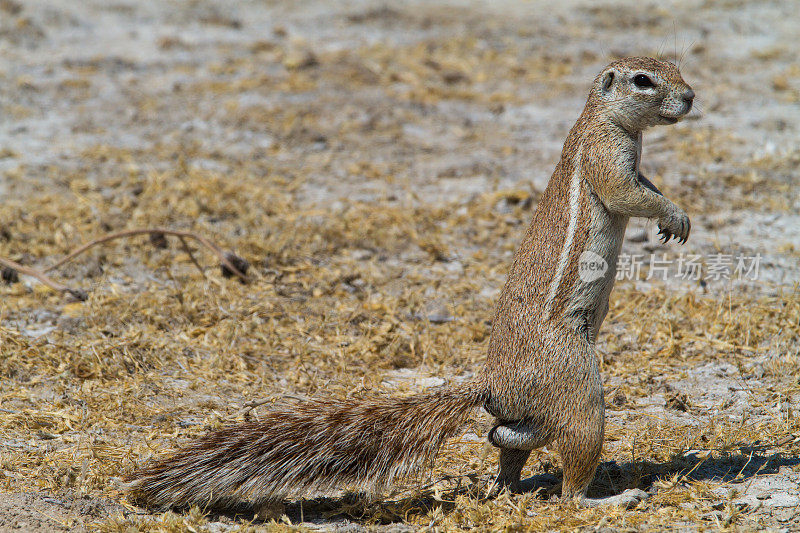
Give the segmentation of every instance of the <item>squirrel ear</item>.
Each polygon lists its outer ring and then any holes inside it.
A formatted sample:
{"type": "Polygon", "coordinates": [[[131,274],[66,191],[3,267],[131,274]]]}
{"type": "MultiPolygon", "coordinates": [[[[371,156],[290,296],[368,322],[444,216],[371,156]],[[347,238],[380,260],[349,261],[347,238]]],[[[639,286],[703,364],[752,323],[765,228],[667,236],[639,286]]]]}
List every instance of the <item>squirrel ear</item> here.
{"type": "Polygon", "coordinates": [[[601,86],[603,91],[604,92],[608,92],[613,84],[615,73],[612,69],[603,75],[601,86]]]}

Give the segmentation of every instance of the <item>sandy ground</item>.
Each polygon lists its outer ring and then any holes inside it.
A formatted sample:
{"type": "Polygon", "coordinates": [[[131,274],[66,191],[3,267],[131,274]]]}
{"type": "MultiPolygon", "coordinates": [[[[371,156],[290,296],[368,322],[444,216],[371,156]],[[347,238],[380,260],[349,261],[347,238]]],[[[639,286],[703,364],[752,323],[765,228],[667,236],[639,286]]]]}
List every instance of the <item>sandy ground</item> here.
{"type": "MultiPolygon", "coordinates": [[[[61,270],[59,276],[102,295],[103,303],[80,310],[60,297],[45,296],[30,279],[2,286],[0,344],[4,361],[0,408],[8,417],[0,434],[0,531],[142,527],[233,529],[247,524],[235,518],[149,514],[126,503],[108,480],[149,454],[138,442],[174,442],[187,427],[195,434],[212,422],[233,418],[247,399],[281,392],[314,394],[328,381],[414,390],[438,384],[436,374],[463,380],[480,364],[490,312],[512,254],[597,72],[612,59],[628,55],[658,55],[677,62],[698,95],[696,109],[682,124],[645,133],[643,170],[692,216],[692,237],[683,248],[657,243],[654,223],[632,221],[623,254],[642,260],[642,274],[623,282],[599,349],[606,359],[610,450],[600,475],[622,468],[623,478],[643,460],[652,494],[690,486],[660,519],[657,503],[629,519],[587,514],[582,522],[544,523],[535,498],[515,528],[685,527],[800,528],[798,474],[798,284],[800,280],[800,70],[796,58],[798,16],[793,1],[561,2],[478,1],[446,2],[205,2],[0,1],[0,255],[42,267],[81,242],[107,231],[158,224],[209,232],[236,246],[260,273],[257,289],[212,289],[187,260],[180,268],[121,244],[61,270]],[[295,303],[305,291],[335,307],[342,297],[314,284],[328,279],[360,308],[375,311],[413,285],[420,290],[397,315],[432,323],[437,340],[470,329],[470,341],[442,341],[452,361],[407,342],[401,327],[387,330],[374,358],[328,353],[316,371],[293,373],[291,357],[308,348],[324,354],[329,331],[295,303]],[[234,317],[233,301],[249,303],[257,327],[284,317],[304,332],[278,339],[248,330],[248,345],[229,339],[201,345],[197,331],[234,317]],[[128,360],[125,349],[100,353],[122,358],[97,370],[79,354],[134,334],[137,322],[105,315],[145,314],[165,340],[137,340],[150,355],[171,350],[184,356],[128,360]],[[198,318],[151,318],[137,295],[171,290],[188,279],[195,288],[181,296],[180,311],[198,318]],[[248,372],[248,378],[203,381],[182,367],[185,363],[248,372]],[[635,434],[674,428],[674,449],[637,448],[635,434]],[[51,366],[20,366],[11,360],[52,346],[51,366]],[[372,208],[388,214],[357,243],[350,237],[372,208]],[[702,280],[678,276],[678,261],[693,256],[702,266],[702,280]],[[681,308],[720,301],[720,310],[706,323],[681,308]],[[124,390],[142,404],[102,409],[124,390]],[[756,319],[722,322],[725,301],[742,316],[751,311],[756,319]],[[669,260],[667,280],[653,274],[652,259],[669,260]],[[708,438],[711,426],[754,431],[708,438]],[[636,321],[652,320],[668,333],[650,333],[636,321]],[[648,349],[654,355],[638,369],[631,361],[648,349]],[[54,483],[38,477],[52,458],[54,483]],[[341,243],[323,230],[341,224],[341,243]],[[359,276],[347,278],[348,260],[357,262],[359,276]],[[242,359],[228,369],[222,351],[242,359]],[[122,449],[104,456],[92,446],[122,449]],[[258,306],[266,299],[276,304],[268,313],[258,306]],[[72,409],[59,420],[60,401],[72,409]],[[679,328],[700,330],[680,337],[679,328]]],[[[464,502],[406,521],[314,512],[304,525],[354,531],[384,521],[388,529],[491,527],[487,522],[456,521],[464,502]]],[[[550,474],[555,455],[546,451],[530,474],[550,474]]],[[[485,479],[491,470],[476,459],[466,468],[485,479]]],[[[481,458],[479,430],[468,434],[481,458]]],[[[291,507],[285,520],[297,522],[301,516],[291,507]]]]}

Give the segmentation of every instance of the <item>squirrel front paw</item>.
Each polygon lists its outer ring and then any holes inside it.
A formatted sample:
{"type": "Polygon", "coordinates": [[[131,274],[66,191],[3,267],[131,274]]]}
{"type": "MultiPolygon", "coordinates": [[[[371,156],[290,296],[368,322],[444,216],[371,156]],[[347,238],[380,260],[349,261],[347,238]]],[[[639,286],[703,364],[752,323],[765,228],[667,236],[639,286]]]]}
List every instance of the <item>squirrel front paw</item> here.
{"type": "Polygon", "coordinates": [[[687,214],[683,211],[679,209],[670,215],[659,220],[658,224],[659,228],[659,233],[664,243],[668,242],[673,237],[683,245],[688,238],[691,227],[690,220],[687,214]]]}

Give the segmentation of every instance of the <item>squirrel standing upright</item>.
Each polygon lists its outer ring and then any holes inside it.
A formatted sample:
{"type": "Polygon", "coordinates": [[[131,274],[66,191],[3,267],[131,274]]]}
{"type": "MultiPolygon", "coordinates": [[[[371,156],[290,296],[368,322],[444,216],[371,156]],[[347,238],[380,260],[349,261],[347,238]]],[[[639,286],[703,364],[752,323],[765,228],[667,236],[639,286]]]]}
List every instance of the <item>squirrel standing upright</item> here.
{"type": "Polygon", "coordinates": [[[500,449],[499,485],[518,490],[521,471],[532,450],[556,441],[563,463],[562,495],[585,505],[608,504],[632,505],[647,495],[636,489],[595,501],[585,496],[599,461],[604,437],[604,397],[594,342],[608,309],[608,299],[616,277],[616,265],[629,217],[656,218],[665,243],[673,236],[682,243],[689,237],[690,223],[687,215],[639,172],[643,129],[676,122],[691,110],[694,93],[673,64],[647,57],[633,57],[612,62],[595,78],[584,111],[567,137],[560,159],[533,216],[533,220],[517,252],[496,309],[486,365],[473,381],[404,398],[379,397],[360,400],[313,400],[270,410],[258,422],[245,422],[208,433],[170,455],[153,461],[126,477],[126,487],[139,501],[155,506],[229,507],[246,501],[258,506],[311,490],[324,491],[351,484],[375,490],[432,463],[442,442],[458,434],[474,409],[481,405],[497,419],[488,440],[500,449]],[[603,267],[587,276],[580,268],[587,259],[603,267]]]}

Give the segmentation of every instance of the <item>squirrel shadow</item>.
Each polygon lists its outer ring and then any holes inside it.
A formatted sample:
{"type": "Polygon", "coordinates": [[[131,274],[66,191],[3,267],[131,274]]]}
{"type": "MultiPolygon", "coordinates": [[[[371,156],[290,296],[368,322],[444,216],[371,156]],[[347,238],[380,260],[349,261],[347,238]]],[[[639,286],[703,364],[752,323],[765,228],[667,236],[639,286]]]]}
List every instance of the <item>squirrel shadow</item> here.
{"type": "Polygon", "coordinates": [[[736,452],[723,453],[718,456],[712,455],[709,450],[695,450],[674,456],[667,462],[638,461],[619,464],[613,461],[603,463],[598,467],[595,478],[588,491],[588,497],[604,497],[617,494],[629,488],[639,488],[655,494],[655,483],[660,480],[664,481],[674,479],[678,483],[701,481],[738,484],[746,482],[759,475],[777,474],[782,466],[794,467],[800,463],[800,457],[787,457],[780,453],[765,455],[758,453],[771,446],[741,446],[736,452]]]}
{"type": "MultiPolygon", "coordinates": [[[[294,525],[301,522],[330,523],[347,520],[367,524],[389,524],[403,521],[412,516],[420,516],[438,509],[445,513],[452,511],[459,496],[466,496],[484,501],[496,498],[500,491],[490,490],[494,476],[486,477],[470,476],[470,480],[436,495],[433,490],[421,490],[412,496],[395,500],[375,500],[362,493],[347,493],[340,497],[324,497],[284,502],[278,515],[266,517],[252,506],[244,504],[236,508],[212,514],[209,518],[224,516],[236,520],[250,520],[263,523],[285,514],[294,525]]],[[[758,453],[759,446],[741,447],[738,452],[714,456],[710,454],[703,457],[704,450],[673,456],[669,461],[661,463],[648,461],[625,462],[620,464],[615,461],[601,463],[586,495],[594,499],[618,494],[629,488],[638,488],[655,494],[656,481],[675,479],[679,483],[702,481],[722,483],[744,483],[758,475],[776,474],[783,465],[793,467],[800,464],[799,457],[786,457],[779,453],[764,455],[758,453]]],[[[541,474],[522,480],[521,493],[532,494],[543,501],[560,491],[560,476],[552,474],[541,474]]]]}

